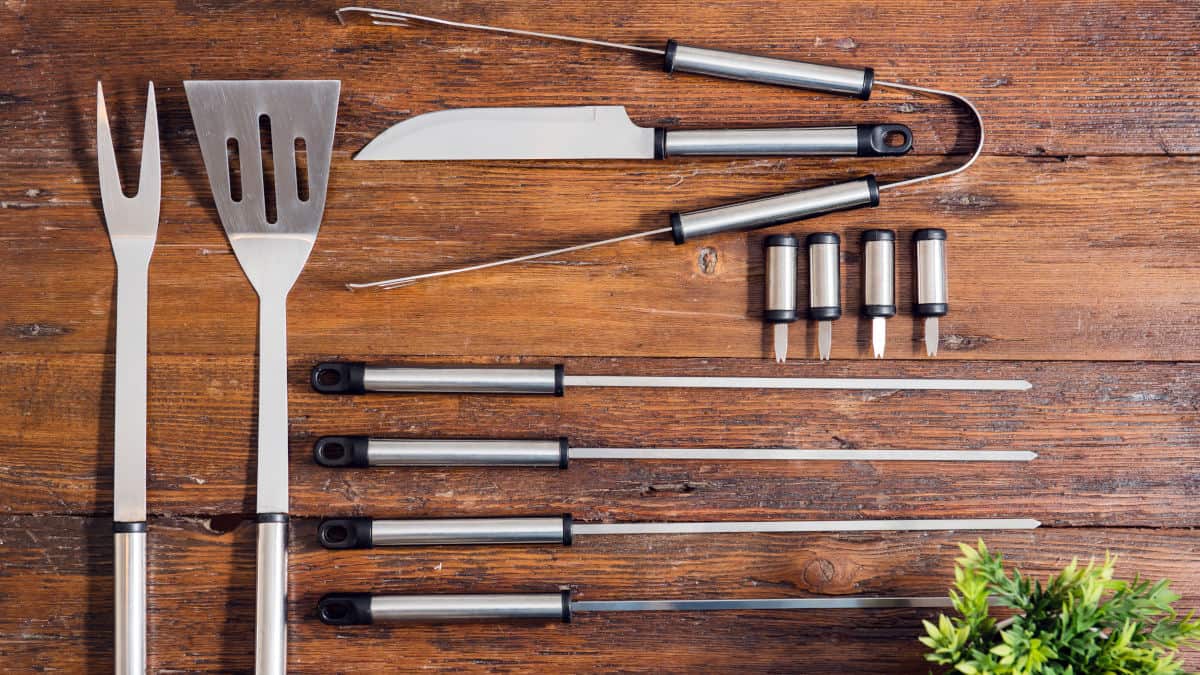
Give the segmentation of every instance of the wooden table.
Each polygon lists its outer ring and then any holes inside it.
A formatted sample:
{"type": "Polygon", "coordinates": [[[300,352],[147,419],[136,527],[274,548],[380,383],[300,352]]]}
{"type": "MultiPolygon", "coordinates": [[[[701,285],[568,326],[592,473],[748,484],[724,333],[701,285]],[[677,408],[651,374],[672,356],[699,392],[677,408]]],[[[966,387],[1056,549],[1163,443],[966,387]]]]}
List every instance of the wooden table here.
{"type": "Polygon", "coordinates": [[[784,57],[876,67],[880,78],[961,91],[976,101],[989,126],[986,153],[969,173],[886,196],[880,207],[777,228],[778,232],[840,231],[847,316],[835,325],[833,362],[814,361],[813,329],[797,323],[791,363],[775,366],[761,322],[762,233],[725,235],[680,246],[652,239],[388,292],[347,292],[343,283],[417,273],[661,226],[669,210],[685,211],[876,172],[885,181],[919,175],[960,160],[977,139],[964,112],[937,100],[881,91],[868,102],[685,75],[665,76],[653,57],[452,30],[338,27],[331,2],[152,0],[100,2],[0,2],[0,403],[3,493],[0,538],[0,656],[6,669],[110,672],[111,496],[114,265],[101,214],[94,153],[95,80],[103,78],[125,176],[135,176],[146,80],[157,84],[164,158],[162,218],[151,271],[149,388],[150,663],[154,672],[249,671],[253,654],[255,299],[218,223],[181,85],[185,78],[340,78],[344,84],[329,199],[319,241],[290,301],[292,499],[290,661],[293,672],[417,670],[924,672],[918,611],[589,616],[573,625],[329,628],[315,620],[315,600],[328,590],[397,592],[544,591],[572,587],[580,598],[944,594],[962,533],[598,537],[568,548],[430,549],[330,553],[315,545],[315,522],[327,515],[394,517],[572,513],[587,521],[809,518],[1036,517],[1043,529],[986,536],[1011,562],[1042,575],[1074,558],[1120,554],[1120,573],[1173,578],[1187,608],[1200,599],[1200,324],[1199,6],[1193,2],[763,2],[612,1],[403,3],[403,7],[463,20],[657,46],[669,38],[784,57]],[[756,158],[594,162],[368,163],[350,159],[373,135],[408,116],[448,107],[624,103],[636,123],[676,128],[902,122],[915,128],[916,152],[902,160],[756,158]],[[320,397],[305,382],[318,359],[374,361],[567,364],[576,373],[1021,377],[1035,383],[1029,393],[573,391],[561,399],[455,396],[320,397]],[[1032,465],[581,461],[568,470],[323,470],[309,459],[314,438],[343,432],[414,437],[569,437],[580,446],[647,446],[1024,449],[1041,453],[1032,465]],[[950,232],[951,306],[938,359],[925,359],[911,300],[911,231],[934,225],[950,232]],[[863,228],[898,229],[900,315],[889,323],[888,361],[869,360],[868,325],[857,316],[863,228]]]}

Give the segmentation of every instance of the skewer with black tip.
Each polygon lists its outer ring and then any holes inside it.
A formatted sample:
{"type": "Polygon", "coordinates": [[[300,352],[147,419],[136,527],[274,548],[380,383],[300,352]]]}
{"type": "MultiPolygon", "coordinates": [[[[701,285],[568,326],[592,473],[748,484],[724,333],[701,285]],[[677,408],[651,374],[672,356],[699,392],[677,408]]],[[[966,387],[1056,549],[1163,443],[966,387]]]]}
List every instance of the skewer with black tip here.
{"type": "Polygon", "coordinates": [[[359,549],[380,546],[406,546],[548,544],[572,545],[575,537],[593,535],[644,535],[914,531],[975,531],[1036,529],[1041,523],[1031,519],[917,519],[818,521],[753,521],[581,523],[566,515],[550,517],[512,517],[379,520],[362,517],[323,520],[318,530],[318,541],[327,549],[359,549]]]}
{"type": "Polygon", "coordinates": [[[605,612],[682,612],[772,610],[859,610],[905,608],[948,608],[953,606],[948,597],[856,597],[716,599],[604,600],[574,601],[570,590],[548,593],[492,594],[383,595],[366,593],[328,593],[318,601],[318,615],[323,623],[334,626],[370,625],[377,623],[404,623],[415,624],[469,622],[571,623],[576,613],[605,612]]]}
{"type": "Polygon", "coordinates": [[[563,396],[568,387],[746,389],[829,390],[942,390],[965,391],[1025,391],[1033,386],[1026,380],[910,378],[797,378],[692,376],[567,375],[562,365],[546,367],[440,367],[414,366],[377,367],[358,362],[325,362],[314,367],[311,377],[312,388],[323,394],[361,394],[366,392],[433,393],[537,394],[563,396]]]}
{"type": "Polygon", "coordinates": [[[325,436],[315,442],[313,452],[316,463],[329,468],[487,466],[568,468],[571,459],[595,460],[792,461],[1030,461],[1038,457],[1034,452],[1018,451],[880,449],[700,448],[587,448],[571,447],[566,437],[555,440],[429,439],[370,438],[365,436],[325,436]]]}

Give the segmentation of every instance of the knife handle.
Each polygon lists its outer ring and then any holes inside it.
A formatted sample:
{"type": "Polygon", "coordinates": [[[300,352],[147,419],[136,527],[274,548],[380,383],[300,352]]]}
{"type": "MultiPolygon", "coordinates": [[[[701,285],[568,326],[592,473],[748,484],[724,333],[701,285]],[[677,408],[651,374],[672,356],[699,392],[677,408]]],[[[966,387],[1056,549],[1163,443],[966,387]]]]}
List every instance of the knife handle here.
{"type": "Polygon", "coordinates": [[[677,71],[738,80],[759,82],[858,97],[864,100],[869,99],[874,81],[873,68],[851,68],[823,65],[791,60],[758,56],[736,52],[687,46],[670,39],[665,48],[664,70],[669,73],[677,71]]]}
{"type": "Polygon", "coordinates": [[[569,547],[572,543],[572,518],[568,513],[560,517],[407,519],[403,520],[376,520],[369,518],[326,519],[318,528],[318,540],[326,549],[361,549],[379,546],[427,546],[495,544],[560,544],[569,547]]]}
{"type": "Polygon", "coordinates": [[[563,366],[532,368],[449,367],[368,367],[359,362],[343,363],[328,362],[319,364],[312,370],[311,385],[317,392],[328,394],[358,394],[368,392],[536,394],[551,394],[562,397],[564,391],[563,366]]]}
{"type": "Polygon", "coordinates": [[[146,671],[146,522],[114,522],[114,672],[118,675],[143,675],[146,671]]]}
{"type": "Polygon", "coordinates": [[[569,460],[569,445],[566,437],[555,440],[459,440],[437,439],[371,439],[365,436],[326,436],[317,440],[313,450],[316,463],[328,467],[409,466],[501,466],[552,467],[567,468],[569,460]]]}
{"type": "Polygon", "coordinates": [[[318,615],[324,624],[337,626],[370,625],[377,621],[416,623],[433,623],[475,621],[499,621],[510,620],[571,622],[571,591],[565,590],[558,593],[502,594],[392,595],[375,595],[367,593],[329,593],[318,601],[318,615]]]}
{"type": "Polygon", "coordinates": [[[705,155],[715,156],[901,156],[912,149],[912,132],[907,126],[899,124],[879,124],[837,127],[709,130],[656,130],[656,158],[705,155]]]}
{"type": "Polygon", "coordinates": [[[675,243],[682,244],[693,238],[725,232],[757,229],[819,216],[834,212],[866,207],[873,207],[879,204],[878,184],[872,175],[857,180],[692,212],[671,214],[670,222],[675,243]]]}

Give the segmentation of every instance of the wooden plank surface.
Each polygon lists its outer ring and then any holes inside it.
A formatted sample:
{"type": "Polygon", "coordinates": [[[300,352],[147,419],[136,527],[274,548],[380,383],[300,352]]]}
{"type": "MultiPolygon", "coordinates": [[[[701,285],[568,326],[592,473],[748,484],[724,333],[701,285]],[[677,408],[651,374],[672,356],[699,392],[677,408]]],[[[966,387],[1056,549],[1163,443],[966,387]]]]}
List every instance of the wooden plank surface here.
{"type": "MultiPolygon", "coordinates": [[[[796,671],[819,673],[925,671],[912,642],[928,612],[905,610],[832,613],[760,612],[657,614],[579,614],[571,625],[378,626],[334,629],[315,621],[316,600],[329,589],[388,593],[549,592],[571,588],[579,599],[710,597],[716,594],[743,597],[942,594],[951,573],[959,533],[904,533],[893,535],[755,535],[708,538],[688,536],[580,540],[573,548],[453,548],[331,553],[315,546],[315,521],[295,520],[290,549],[290,668],[297,673],[413,671],[430,667],[478,672],[528,672],[557,669],[635,672],[796,671]]],[[[254,523],[219,518],[153,519],[149,529],[156,542],[150,554],[152,671],[246,672],[252,665],[254,523]]],[[[32,616],[6,612],[0,621],[0,654],[11,663],[36,663],[48,670],[103,672],[111,625],[109,527],[104,519],[12,516],[2,518],[7,569],[22,577],[21,607],[38,608],[32,616]]],[[[1193,599],[1200,596],[1200,546],[1190,530],[1085,528],[992,534],[987,540],[1024,568],[1042,576],[1085,551],[1112,551],[1120,556],[1120,568],[1176,578],[1176,590],[1193,599]]]]}
{"type": "Polygon", "coordinates": [[[583,617],[568,627],[449,626],[332,630],[315,620],[315,600],[326,591],[442,592],[575,590],[580,598],[944,594],[955,546],[976,533],[589,538],[569,549],[520,547],[329,553],[314,545],[320,516],[420,517],[570,513],[587,522],[777,518],[1036,517],[1042,530],[988,534],[987,542],[1039,576],[1075,558],[1118,552],[1123,573],[1175,579],[1185,607],[1199,607],[1200,373],[1197,104],[1200,100],[1200,5],[1183,0],[995,3],[726,1],[405,2],[403,9],[470,21],[656,46],[666,40],[877,69],[878,78],[960,91],[977,103],[987,122],[986,154],[967,174],[884,195],[882,206],[776,229],[803,234],[825,228],[842,234],[845,317],[834,326],[834,363],[815,363],[812,331],[793,325],[793,362],[775,367],[761,323],[761,235],[727,235],[678,246],[654,239],[388,292],[346,292],[343,283],[425,272],[663,226],[667,215],[873,173],[886,183],[953,166],[979,139],[964,111],[937,99],[881,90],[868,102],[662,72],[654,57],[461,31],[337,26],[333,2],[172,0],[43,3],[9,0],[0,4],[0,409],[3,418],[0,508],[0,657],[11,671],[110,672],[113,263],[101,216],[94,156],[94,81],[104,79],[123,175],[135,176],[146,80],[157,83],[164,164],[162,219],[151,275],[149,443],[151,671],[250,672],[253,652],[255,298],[228,247],[212,203],[180,81],[223,78],[341,78],[343,89],[328,205],[318,245],[289,302],[292,496],[290,670],[303,673],[455,670],[478,672],[923,672],[918,611],[583,617]],[[684,128],[905,122],[917,135],[913,156],[893,161],[765,158],[614,162],[355,163],[352,155],[389,124],[448,107],[622,104],[639,125],[684,128]],[[564,363],[574,373],[1021,377],[1036,385],[1027,393],[571,391],[563,399],[474,396],[320,397],[306,386],[309,367],[324,358],[417,363],[564,363]],[[576,446],[907,448],[1038,451],[1034,464],[575,462],[570,469],[331,471],[311,463],[313,439],[343,432],[412,437],[569,437],[576,446]],[[872,226],[898,229],[898,316],[889,323],[888,361],[867,361],[867,325],[856,317],[861,290],[858,234],[872,226]],[[927,360],[911,313],[911,231],[922,226],[948,229],[951,300],[940,358],[927,360]]]}

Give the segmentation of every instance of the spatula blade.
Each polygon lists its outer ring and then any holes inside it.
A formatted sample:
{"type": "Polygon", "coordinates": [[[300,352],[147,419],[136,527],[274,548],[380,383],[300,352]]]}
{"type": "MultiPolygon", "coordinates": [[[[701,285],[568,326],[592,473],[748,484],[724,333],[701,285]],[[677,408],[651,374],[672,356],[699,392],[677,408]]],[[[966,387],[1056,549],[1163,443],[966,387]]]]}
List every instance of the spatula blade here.
{"type": "Polygon", "coordinates": [[[324,210],[340,88],[340,82],[335,80],[248,80],[244,81],[186,81],[184,85],[217,209],[227,234],[317,234],[324,210]],[[265,115],[270,121],[277,217],[273,223],[267,220],[259,119],[265,115]],[[229,142],[231,138],[236,143],[241,179],[241,198],[235,202],[231,185],[229,142]],[[303,141],[307,170],[307,194],[304,200],[298,188],[296,153],[299,139],[303,141]]]}

